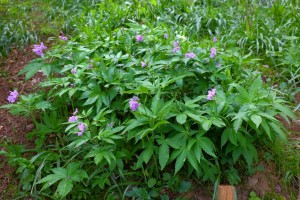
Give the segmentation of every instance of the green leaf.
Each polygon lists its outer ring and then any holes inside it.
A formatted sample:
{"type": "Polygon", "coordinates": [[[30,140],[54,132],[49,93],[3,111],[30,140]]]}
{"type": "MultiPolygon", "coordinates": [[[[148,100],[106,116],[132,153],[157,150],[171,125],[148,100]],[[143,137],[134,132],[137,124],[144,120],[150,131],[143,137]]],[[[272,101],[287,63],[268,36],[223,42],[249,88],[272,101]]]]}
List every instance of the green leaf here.
{"type": "Polygon", "coordinates": [[[208,131],[210,128],[212,124],[212,121],[208,119],[205,119],[202,124],[202,128],[206,131],[208,131]]]}
{"type": "Polygon", "coordinates": [[[243,150],[242,147],[238,147],[240,148],[236,148],[232,153],[232,155],[234,163],[236,162],[242,153],[243,150]]]}
{"type": "Polygon", "coordinates": [[[277,132],[277,135],[282,141],[287,142],[287,139],[285,133],[284,133],[279,125],[273,122],[270,122],[269,124],[271,127],[275,132],[276,134],[277,132]]]}
{"type": "Polygon", "coordinates": [[[154,187],[156,183],[156,179],[152,178],[150,179],[149,179],[147,184],[149,188],[150,188],[154,187]]]}
{"type": "Polygon", "coordinates": [[[149,122],[145,121],[146,120],[132,120],[131,122],[122,133],[122,134],[126,133],[126,132],[131,130],[139,126],[141,126],[149,122]]]}
{"type": "Polygon", "coordinates": [[[103,158],[102,152],[99,153],[94,156],[94,161],[97,166],[101,161],[102,161],[104,157],[103,158]]]}
{"type": "Polygon", "coordinates": [[[52,69],[50,64],[44,64],[42,68],[41,69],[44,74],[48,77],[50,75],[51,71],[51,69],[52,69]]]}
{"type": "Polygon", "coordinates": [[[252,121],[253,122],[254,122],[257,128],[258,128],[262,121],[262,117],[258,115],[254,114],[255,115],[251,115],[251,117],[250,117],[252,121]]]}
{"type": "Polygon", "coordinates": [[[261,121],[263,122],[261,124],[265,132],[269,137],[271,140],[272,138],[270,132],[270,128],[268,124],[265,119],[261,121]]]}
{"type": "Polygon", "coordinates": [[[183,114],[181,114],[177,116],[176,117],[176,121],[180,124],[184,124],[186,122],[187,116],[186,115],[182,113],[183,114]]]}
{"type": "Polygon", "coordinates": [[[40,109],[44,111],[47,109],[51,108],[51,106],[50,102],[46,101],[42,101],[37,103],[36,102],[35,107],[36,109],[40,109]]]}
{"type": "Polygon", "coordinates": [[[185,114],[186,114],[193,119],[198,122],[201,123],[203,122],[205,118],[201,116],[201,117],[190,112],[185,112],[185,114]]]}
{"type": "Polygon", "coordinates": [[[240,128],[242,124],[243,120],[243,118],[239,117],[241,118],[236,118],[238,119],[234,120],[233,125],[235,131],[236,131],[237,133],[240,128]]]}
{"type": "Polygon", "coordinates": [[[199,164],[200,164],[201,159],[202,155],[202,149],[200,145],[197,144],[193,146],[193,152],[199,164]]]}
{"type": "Polygon", "coordinates": [[[260,76],[258,76],[253,82],[250,87],[249,90],[249,95],[251,99],[254,99],[255,98],[255,94],[262,88],[262,80],[260,76]]]}
{"type": "Polygon", "coordinates": [[[202,138],[198,140],[198,142],[203,150],[208,154],[211,155],[211,156],[216,158],[217,156],[215,154],[213,148],[214,150],[213,146],[214,147],[212,142],[209,138],[203,137],[202,138]]]}
{"type": "Polygon", "coordinates": [[[183,165],[185,162],[187,155],[187,153],[185,149],[182,150],[182,151],[176,159],[175,166],[175,174],[177,174],[179,170],[183,167],[183,165]]]}
{"type": "Polygon", "coordinates": [[[197,159],[193,153],[188,153],[187,156],[188,161],[197,172],[199,171],[199,169],[197,159]]]}
{"type": "Polygon", "coordinates": [[[64,197],[70,192],[73,187],[72,181],[69,179],[65,179],[61,181],[58,186],[56,192],[60,197],[64,197]]]}
{"type": "Polygon", "coordinates": [[[152,102],[151,108],[152,110],[154,115],[156,115],[158,113],[160,104],[161,103],[160,98],[160,92],[159,92],[153,97],[152,102]]]}
{"type": "Polygon", "coordinates": [[[294,120],[296,120],[296,116],[295,115],[290,108],[281,104],[277,103],[274,104],[274,108],[276,108],[276,109],[281,111],[282,112],[281,115],[284,114],[282,115],[287,115],[289,117],[294,120]]]}
{"type": "Polygon", "coordinates": [[[95,96],[88,98],[83,105],[83,106],[92,104],[96,101],[98,100],[99,96],[95,96]]]}
{"type": "Polygon", "coordinates": [[[152,146],[148,147],[147,149],[145,149],[141,155],[143,159],[143,161],[147,164],[151,158],[153,154],[153,147],[152,146]]]}
{"type": "Polygon", "coordinates": [[[250,96],[246,90],[246,89],[237,84],[234,83],[230,85],[234,86],[238,91],[239,93],[239,95],[237,96],[240,103],[246,103],[250,102],[251,99],[250,96]]]}
{"type": "Polygon", "coordinates": [[[44,65],[44,63],[39,60],[35,60],[28,64],[21,70],[20,71],[18,74],[19,75],[26,73],[25,78],[27,80],[29,79],[37,73],[44,65]]]}
{"type": "Polygon", "coordinates": [[[231,128],[226,128],[223,132],[221,138],[221,148],[226,144],[229,138],[229,134],[231,133],[231,128]]]}
{"type": "Polygon", "coordinates": [[[42,188],[42,190],[43,190],[49,187],[58,181],[62,179],[65,179],[67,176],[67,170],[63,168],[56,168],[52,169],[52,170],[54,174],[51,174],[43,178],[39,181],[38,180],[37,184],[44,183],[45,183],[42,188]]]}
{"type": "Polygon", "coordinates": [[[178,189],[178,192],[181,193],[187,192],[191,189],[192,185],[191,182],[183,181],[182,180],[178,189]]]}
{"type": "Polygon", "coordinates": [[[162,171],[165,167],[168,161],[169,157],[169,147],[166,141],[162,141],[164,142],[160,145],[159,150],[159,163],[161,167],[161,169],[162,171]]]}

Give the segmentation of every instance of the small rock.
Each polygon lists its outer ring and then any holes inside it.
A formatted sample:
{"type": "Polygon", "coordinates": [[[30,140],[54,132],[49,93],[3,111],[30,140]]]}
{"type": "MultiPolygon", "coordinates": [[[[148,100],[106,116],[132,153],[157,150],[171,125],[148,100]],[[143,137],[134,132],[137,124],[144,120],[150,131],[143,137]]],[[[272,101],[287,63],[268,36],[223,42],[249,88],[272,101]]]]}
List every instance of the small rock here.
{"type": "Polygon", "coordinates": [[[257,184],[258,183],[258,179],[254,177],[249,177],[248,180],[248,185],[252,187],[253,186],[257,184]]]}
{"type": "Polygon", "coordinates": [[[30,124],[26,125],[26,129],[25,127],[26,131],[30,131],[34,128],[34,124],[30,124]]]}

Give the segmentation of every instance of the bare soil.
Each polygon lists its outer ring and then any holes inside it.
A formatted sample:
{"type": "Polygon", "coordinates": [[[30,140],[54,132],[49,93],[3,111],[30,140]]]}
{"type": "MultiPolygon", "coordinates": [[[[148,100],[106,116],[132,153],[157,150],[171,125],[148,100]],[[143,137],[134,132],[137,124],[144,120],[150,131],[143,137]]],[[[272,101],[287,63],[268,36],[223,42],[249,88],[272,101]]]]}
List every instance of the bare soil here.
{"type": "MultiPolygon", "coordinates": [[[[9,92],[17,89],[20,94],[26,94],[35,91],[35,87],[37,80],[39,77],[38,75],[29,81],[25,81],[24,76],[17,76],[17,73],[29,62],[36,57],[32,51],[32,47],[28,47],[23,50],[13,50],[4,61],[0,62],[0,105],[8,104],[7,97],[9,96],[9,92]]],[[[32,142],[27,139],[26,134],[31,131],[34,127],[31,121],[21,116],[15,116],[11,115],[8,111],[4,109],[0,109],[0,141],[9,141],[15,144],[23,145],[27,148],[33,147],[32,142]]],[[[5,161],[3,156],[0,156],[0,199],[12,199],[12,195],[18,184],[17,180],[14,176],[14,169],[4,162],[5,161]]],[[[0,146],[0,150],[3,150],[4,147],[0,146]]]]}

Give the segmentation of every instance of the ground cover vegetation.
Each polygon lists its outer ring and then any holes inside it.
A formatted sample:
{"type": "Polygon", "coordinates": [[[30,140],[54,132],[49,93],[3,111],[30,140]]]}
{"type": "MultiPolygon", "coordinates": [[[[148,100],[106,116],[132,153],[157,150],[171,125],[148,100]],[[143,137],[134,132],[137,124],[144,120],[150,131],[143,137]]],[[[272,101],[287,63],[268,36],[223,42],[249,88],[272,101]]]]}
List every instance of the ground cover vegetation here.
{"type": "Polygon", "coordinates": [[[169,199],[168,192],[184,193],[192,187],[191,180],[205,181],[215,187],[212,197],[216,197],[216,186],[220,183],[239,184],[242,176],[254,173],[259,160],[289,155],[286,160],[278,159],[288,185],[299,173],[299,158],[296,151],[288,147],[287,131],[278,117],[288,122],[296,119],[294,112],[300,107],[289,103],[298,89],[300,79],[299,66],[299,1],[184,1],[178,0],[154,1],[26,1],[18,5],[2,0],[1,4],[10,9],[0,9],[5,17],[1,23],[1,55],[5,56],[11,47],[35,42],[33,50],[38,57],[19,72],[29,79],[35,74],[42,72],[46,78],[39,84],[39,90],[31,94],[19,94],[17,87],[8,96],[8,104],[1,106],[16,115],[23,115],[33,120],[35,128],[29,135],[35,142],[35,148],[28,150],[5,141],[6,150],[1,152],[15,168],[21,182],[15,198],[32,197],[38,199],[99,199],[99,195],[106,199],[169,199]],[[40,14],[41,20],[37,20],[27,13],[40,14]],[[29,152],[30,157],[24,157],[24,152],[29,152]],[[15,17],[20,13],[24,18],[15,17]],[[268,154],[260,155],[266,150],[268,154]]]}

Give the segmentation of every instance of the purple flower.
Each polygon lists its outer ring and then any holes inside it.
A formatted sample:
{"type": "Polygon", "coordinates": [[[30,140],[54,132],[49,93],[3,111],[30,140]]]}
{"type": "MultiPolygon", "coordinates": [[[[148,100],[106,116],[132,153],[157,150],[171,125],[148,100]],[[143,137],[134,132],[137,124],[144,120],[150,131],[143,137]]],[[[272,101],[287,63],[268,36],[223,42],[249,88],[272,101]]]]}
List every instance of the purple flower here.
{"type": "Polygon", "coordinates": [[[112,127],[114,124],[114,122],[110,122],[112,123],[108,123],[107,126],[108,127],[112,127]]]}
{"type": "Polygon", "coordinates": [[[280,193],[281,191],[281,187],[282,186],[278,185],[275,187],[276,192],[280,193]]]}
{"type": "Polygon", "coordinates": [[[7,99],[10,103],[14,103],[16,101],[19,94],[15,89],[14,91],[10,91],[10,94],[7,99]]]}
{"type": "Polygon", "coordinates": [[[214,37],[213,40],[213,42],[217,42],[217,37],[214,37]]]}
{"type": "Polygon", "coordinates": [[[41,42],[40,47],[42,50],[47,49],[47,47],[43,44],[45,43],[41,42]]]}
{"type": "Polygon", "coordinates": [[[61,30],[59,38],[62,40],[66,40],[65,41],[69,39],[64,35],[64,34],[61,30]]]}
{"type": "Polygon", "coordinates": [[[164,34],[164,39],[168,39],[168,34],[164,34]]]}
{"type": "Polygon", "coordinates": [[[40,45],[35,44],[33,49],[32,49],[34,53],[35,53],[39,56],[43,56],[44,55],[43,50],[48,48],[44,45],[43,41],[40,45]]]}
{"type": "Polygon", "coordinates": [[[60,36],[58,37],[62,40],[67,41],[69,39],[67,37],[63,35],[64,36],[60,36]]]}
{"type": "Polygon", "coordinates": [[[77,107],[73,113],[73,115],[77,115],[78,111],[77,107]]]}
{"type": "Polygon", "coordinates": [[[186,53],[185,56],[187,58],[192,58],[192,59],[196,57],[196,55],[192,52],[188,52],[190,53],[186,53]]]}
{"type": "Polygon", "coordinates": [[[76,116],[71,116],[70,118],[69,116],[68,122],[72,122],[70,123],[77,122],[78,121],[78,117],[76,116]]]}
{"type": "Polygon", "coordinates": [[[139,101],[138,103],[139,98],[136,96],[132,96],[134,97],[130,99],[129,103],[130,107],[133,112],[136,111],[136,110],[140,105],[139,101]]]}
{"type": "Polygon", "coordinates": [[[174,53],[175,53],[181,49],[179,48],[181,47],[178,46],[174,47],[173,52],[174,53]]]}
{"type": "Polygon", "coordinates": [[[142,67],[146,67],[147,65],[145,62],[141,61],[141,65],[142,67]]]}
{"type": "Polygon", "coordinates": [[[179,42],[178,41],[174,41],[173,45],[175,46],[173,47],[179,47],[179,42]]]}
{"type": "Polygon", "coordinates": [[[79,131],[77,134],[78,136],[82,136],[83,133],[85,129],[85,127],[84,123],[80,123],[77,127],[78,127],[79,131]]]}
{"type": "Polygon", "coordinates": [[[75,87],[75,84],[70,84],[70,87],[73,88],[75,87]]]}
{"type": "Polygon", "coordinates": [[[143,40],[143,36],[141,35],[137,35],[136,38],[137,42],[142,42],[143,40]]]}
{"type": "Polygon", "coordinates": [[[71,71],[72,74],[76,74],[77,72],[77,70],[73,68],[71,71]]]}
{"type": "Polygon", "coordinates": [[[87,68],[90,69],[94,68],[92,67],[94,66],[90,64],[87,68]]]}
{"type": "Polygon", "coordinates": [[[211,48],[211,52],[210,57],[211,58],[215,57],[216,53],[216,49],[215,48],[211,48]]]}
{"type": "Polygon", "coordinates": [[[212,89],[208,91],[207,99],[209,100],[213,100],[214,97],[216,93],[216,89],[212,89]]]}

